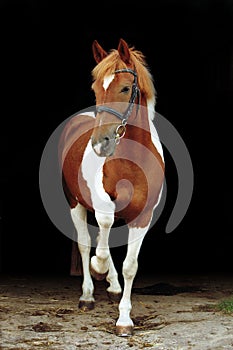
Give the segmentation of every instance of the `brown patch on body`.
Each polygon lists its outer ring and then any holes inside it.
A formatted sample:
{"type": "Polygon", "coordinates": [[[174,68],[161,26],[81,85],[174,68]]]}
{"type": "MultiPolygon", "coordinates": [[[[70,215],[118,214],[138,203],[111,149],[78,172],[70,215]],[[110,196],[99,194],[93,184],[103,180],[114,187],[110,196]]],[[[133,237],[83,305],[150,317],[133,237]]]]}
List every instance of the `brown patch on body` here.
{"type": "Polygon", "coordinates": [[[89,189],[86,184],[86,181],[83,179],[81,171],[81,166],[85,149],[90,139],[94,124],[95,119],[87,115],[77,115],[68,122],[62,134],[59,145],[59,157],[62,170],[63,182],[63,187],[68,201],[71,207],[75,207],[78,202],[85,206],[89,210],[93,210],[91,205],[91,197],[89,189]]]}

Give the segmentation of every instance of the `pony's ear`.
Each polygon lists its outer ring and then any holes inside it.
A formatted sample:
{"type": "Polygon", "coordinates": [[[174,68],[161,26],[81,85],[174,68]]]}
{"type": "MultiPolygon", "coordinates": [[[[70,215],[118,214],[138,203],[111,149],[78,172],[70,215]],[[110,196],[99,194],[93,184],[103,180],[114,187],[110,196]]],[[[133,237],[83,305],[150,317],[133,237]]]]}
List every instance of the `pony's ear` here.
{"type": "Polygon", "coordinates": [[[93,44],[92,45],[92,49],[94,58],[97,63],[101,62],[107,55],[107,53],[100,45],[97,41],[98,40],[94,40],[93,44]]]}
{"type": "Polygon", "coordinates": [[[120,56],[124,63],[125,62],[127,64],[131,63],[130,62],[130,53],[128,45],[125,40],[121,39],[120,40],[118,46],[118,51],[120,56]]]}

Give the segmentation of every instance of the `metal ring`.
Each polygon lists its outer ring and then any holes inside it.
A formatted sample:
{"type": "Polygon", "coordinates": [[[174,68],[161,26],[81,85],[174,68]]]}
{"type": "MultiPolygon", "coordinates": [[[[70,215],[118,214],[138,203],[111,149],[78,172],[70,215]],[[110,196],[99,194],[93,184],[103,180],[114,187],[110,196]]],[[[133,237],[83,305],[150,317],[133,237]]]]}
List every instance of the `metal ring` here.
{"type": "Polygon", "coordinates": [[[119,137],[119,139],[123,137],[124,137],[126,131],[126,127],[125,124],[121,124],[117,126],[116,131],[116,136],[117,140],[119,137]],[[122,127],[123,131],[119,133],[119,131],[122,127]]]}

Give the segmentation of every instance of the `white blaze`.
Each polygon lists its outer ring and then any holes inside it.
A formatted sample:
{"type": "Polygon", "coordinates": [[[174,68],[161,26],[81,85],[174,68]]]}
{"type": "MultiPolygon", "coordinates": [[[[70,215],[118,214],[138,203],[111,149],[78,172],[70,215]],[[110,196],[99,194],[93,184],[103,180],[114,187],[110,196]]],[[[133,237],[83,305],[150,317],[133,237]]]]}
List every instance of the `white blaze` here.
{"type": "Polygon", "coordinates": [[[104,77],[103,87],[105,91],[107,90],[110,84],[113,80],[115,76],[116,75],[112,74],[111,75],[104,77]]]}

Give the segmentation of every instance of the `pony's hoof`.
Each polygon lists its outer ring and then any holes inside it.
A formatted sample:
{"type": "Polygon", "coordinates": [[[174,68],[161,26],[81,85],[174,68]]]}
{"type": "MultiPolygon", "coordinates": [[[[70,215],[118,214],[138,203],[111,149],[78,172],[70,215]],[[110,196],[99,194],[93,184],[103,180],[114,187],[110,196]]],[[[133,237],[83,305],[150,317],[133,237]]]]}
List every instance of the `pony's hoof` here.
{"type": "Polygon", "coordinates": [[[94,301],[90,301],[80,300],[79,303],[79,309],[81,309],[83,311],[89,311],[93,309],[94,309],[94,303],[95,305],[94,301]]]}
{"type": "Polygon", "coordinates": [[[116,326],[116,335],[119,336],[123,337],[132,336],[133,334],[133,326],[116,326]]]}
{"type": "Polygon", "coordinates": [[[107,294],[109,298],[112,302],[119,303],[121,299],[122,295],[122,293],[118,293],[110,292],[107,291],[107,294]]]}
{"type": "Polygon", "coordinates": [[[90,272],[92,276],[95,280],[100,281],[105,279],[108,273],[108,270],[106,273],[102,274],[99,273],[94,270],[90,264],[90,272]]]}

